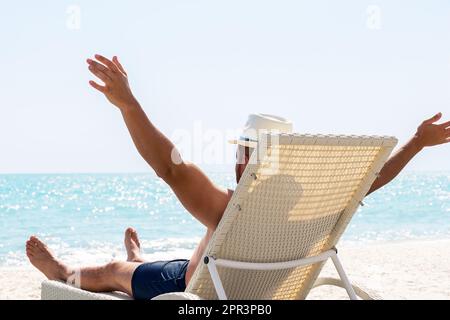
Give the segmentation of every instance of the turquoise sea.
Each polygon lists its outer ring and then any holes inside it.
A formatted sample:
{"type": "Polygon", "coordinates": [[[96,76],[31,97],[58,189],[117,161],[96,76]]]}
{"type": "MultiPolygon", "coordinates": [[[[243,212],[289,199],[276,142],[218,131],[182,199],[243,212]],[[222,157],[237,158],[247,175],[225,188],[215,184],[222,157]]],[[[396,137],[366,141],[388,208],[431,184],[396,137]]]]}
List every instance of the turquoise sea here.
{"type": "MultiPolygon", "coordinates": [[[[0,266],[27,265],[23,244],[30,235],[35,234],[43,238],[58,255],[67,261],[74,263],[104,262],[111,259],[124,257],[123,232],[128,225],[138,229],[147,259],[188,258],[204,231],[203,227],[187,213],[167,186],[152,174],[70,174],[64,175],[0,175],[0,266]]],[[[437,239],[450,238],[450,172],[418,173],[411,172],[403,174],[388,186],[365,199],[365,206],[361,207],[343,237],[343,241],[358,244],[416,239],[437,239]]],[[[209,176],[217,183],[228,188],[235,188],[234,175],[216,173],[209,176]]]]}

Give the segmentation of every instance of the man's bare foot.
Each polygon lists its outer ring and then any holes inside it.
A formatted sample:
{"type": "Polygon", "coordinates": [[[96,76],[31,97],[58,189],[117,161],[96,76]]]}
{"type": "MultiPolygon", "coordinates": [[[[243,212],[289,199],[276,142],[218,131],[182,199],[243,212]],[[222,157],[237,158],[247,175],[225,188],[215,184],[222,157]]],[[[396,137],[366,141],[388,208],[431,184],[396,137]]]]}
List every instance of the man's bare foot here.
{"type": "Polygon", "coordinates": [[[144,262],[144,261],[141,256],[140,248],[140,244],[138,236],[136,230],[132,228],[127,228],[125,232],[125,235],[124,242],[127,253],[127,261],[134,262],[144,262]]]}
{"type": "Polygon", "coordinates": [[[67,266],[57,260],[46,245],[36,237],[32,236],[26,243],[26,253],[32,265],[42,272],[48,279],[53,280],[66,280],[69,275],[67,266]]]}

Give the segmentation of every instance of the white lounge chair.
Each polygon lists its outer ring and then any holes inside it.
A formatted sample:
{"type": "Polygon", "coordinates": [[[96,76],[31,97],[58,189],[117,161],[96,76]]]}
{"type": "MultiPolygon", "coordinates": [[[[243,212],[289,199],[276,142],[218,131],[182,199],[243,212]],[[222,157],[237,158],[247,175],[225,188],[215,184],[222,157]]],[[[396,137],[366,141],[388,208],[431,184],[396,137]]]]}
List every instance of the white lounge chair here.
{"type": "MultiPolygon", "coordinates": [[[[268,135],[263,137],[265,142],[253,155],[204,254],[204,262],[198,266],[185,292],[167,294],[154,298],[159,300],[166,299],[305,299],[313,287],[327,284],[340,286],[346,289],[350,299],[357,299],[357,295],[365,299],[377,298],[357,287],[351,285],[337,256],[336,245],[351,219],[397,142],[394,137],[307,135],[268,135]],[[330,257],[341,279],[317,278],[324,264],[330,257]]],[[[123,299],[123,295],[90,293],[55,281],[45,281],[42,285],[42,299],[123,299]]]]}

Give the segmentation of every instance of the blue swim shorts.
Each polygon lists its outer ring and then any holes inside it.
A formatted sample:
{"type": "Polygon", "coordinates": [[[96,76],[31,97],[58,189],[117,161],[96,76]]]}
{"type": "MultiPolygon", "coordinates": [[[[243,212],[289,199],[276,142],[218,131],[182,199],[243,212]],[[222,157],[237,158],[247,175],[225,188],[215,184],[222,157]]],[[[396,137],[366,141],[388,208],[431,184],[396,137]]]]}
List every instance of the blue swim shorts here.
{"type": "Polygon", "coordinates": [[[137,300],[149,300],[161,294],[173,292],[182,292],[186,290],[185,277],[189,260],[179,259],[178,260],[164,261],[159,261],[148,263],[144,263],[135,270],[133,274],[131,283],[133,298],[137,300]]]}

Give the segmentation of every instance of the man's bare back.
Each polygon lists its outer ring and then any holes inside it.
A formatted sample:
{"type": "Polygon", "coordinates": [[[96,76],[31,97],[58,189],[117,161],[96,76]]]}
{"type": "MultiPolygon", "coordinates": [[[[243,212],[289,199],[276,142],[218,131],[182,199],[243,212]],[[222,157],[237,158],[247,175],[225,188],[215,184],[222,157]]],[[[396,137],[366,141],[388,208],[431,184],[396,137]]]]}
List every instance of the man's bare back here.
{"type": "MultiPolygon", "coordinates": [[[[189,262],[188,267],[186,274],[186,286],[187,286],[194,272],[202,258],[204,252],[214,232],[214,230],[208,228],[206,234],[205,234],[195,250],[189,262]]],[[[233,193],[233,191],[232,190],[228,190],[229,197],[228,199],[228,203],[231,198],[233,193]]]]}

